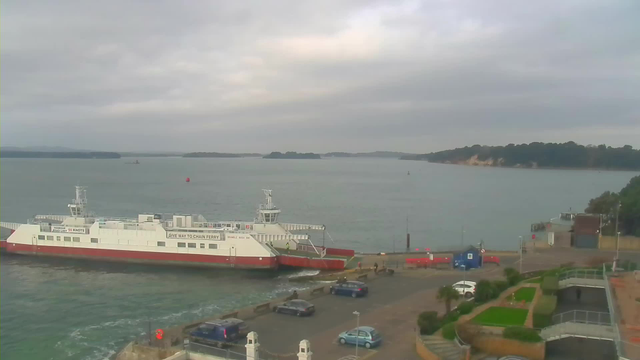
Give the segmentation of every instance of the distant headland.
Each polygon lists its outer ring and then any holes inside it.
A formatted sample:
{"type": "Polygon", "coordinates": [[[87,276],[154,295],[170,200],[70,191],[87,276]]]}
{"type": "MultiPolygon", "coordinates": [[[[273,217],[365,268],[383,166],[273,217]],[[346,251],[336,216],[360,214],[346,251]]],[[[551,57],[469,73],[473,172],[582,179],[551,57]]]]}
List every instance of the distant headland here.
{"type": "Polygon", "coordinates": [[[194,152],[190,153],[183,154],[183,157],[188,158],[230,158],[253,157],[259,157],[263,154],[251,153],[238,153],[240,154],[233,153],[229,153],[207,152],[194,152]]]}
{"type": "Polygon", "coordinates": [[[629,144],[619,148],[603,145],[593,145],[583,146],[571,141],[566,143],[547,143],[535,142],[520,145],[510,144],[506,146],[483,146],[479,145],[418,155],[406,156],[401,157],[402,160],[421,160],[434,163],[455,164],[479,166],[530,168],[598,169],[623,170],[640,170],[640,150],[634,150],[629,144]]]}
{"type": "Polygon", "coordinates": [[[319,154],[311,153],[306,153],[288,152],[284,153],[278,152],[273,152],[269,154],[263,157],[263,158],[268,159],[321,159],[321,156],[319,154]]]}

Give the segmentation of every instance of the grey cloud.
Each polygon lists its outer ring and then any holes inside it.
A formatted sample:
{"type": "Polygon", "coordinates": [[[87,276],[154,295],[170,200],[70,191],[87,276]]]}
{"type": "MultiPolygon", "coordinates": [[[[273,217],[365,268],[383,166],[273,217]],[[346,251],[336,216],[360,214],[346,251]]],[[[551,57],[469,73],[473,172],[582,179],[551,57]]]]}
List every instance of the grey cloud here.
{"type": "Polygon", "coordinates": [[[633,1],[547,1],[516,3],[509,1],[362,1],[178,2],[172,1],[128,2],[34,1],[1,2],[0,52],[2,72],[1,143],[9,145],[65,145],[106,150],[315,151],[344,150],[348,151],[389,150],[424,152],[468,144],[574,140],[579,142],[640,145],[640,92],[640,25],[637,21],[640,5],[633,1]]]}

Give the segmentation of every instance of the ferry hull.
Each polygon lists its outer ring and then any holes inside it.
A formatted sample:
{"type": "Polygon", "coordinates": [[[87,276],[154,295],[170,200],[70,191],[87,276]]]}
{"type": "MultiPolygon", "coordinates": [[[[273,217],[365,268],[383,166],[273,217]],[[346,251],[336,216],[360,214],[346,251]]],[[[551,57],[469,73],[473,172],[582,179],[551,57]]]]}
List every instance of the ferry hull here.
{"type": "Polygon", "coordinates": [[[5,242],[6,252],[16,254],[92,259],[104,261],[134,262],[137,263],[152,263],[166,265],[172,265],[198,267],[220,267],[244,269],[278,269],[278,261],[276,257],[245,257],[241,256],[233,257],[209,255],[133,251],[98,249],[68,247],[29,245],[10,243],[5,242]]]}

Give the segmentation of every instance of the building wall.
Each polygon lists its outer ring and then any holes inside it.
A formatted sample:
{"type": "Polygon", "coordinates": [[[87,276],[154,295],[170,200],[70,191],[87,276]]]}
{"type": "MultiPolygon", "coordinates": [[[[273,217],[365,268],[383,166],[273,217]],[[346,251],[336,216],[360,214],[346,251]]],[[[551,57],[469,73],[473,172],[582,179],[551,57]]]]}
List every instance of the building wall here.
{"type": "Polygon", "coordinates": [[[576,234],[578,233],[574,234],[574,246],[577,248],[598,248],[598,235],[596,234],[576,234]]]}
{"type": "Polygon", "coordinates": [[[567,231],[556,231],[554,234],[554,247],[562,247],[564,248],[571,247],[571,233],[567,231]]]}
{"type": "MultiPolygon", "coordinates": [[[[620,250],[631,250],[640,251],[640,237],[626,236],[620,236],[619,241],[619,246],[620,250]]],[[[601,236],[600,241],[599,248],[605,250],[616,250],[616,236],[601,236]]]]}

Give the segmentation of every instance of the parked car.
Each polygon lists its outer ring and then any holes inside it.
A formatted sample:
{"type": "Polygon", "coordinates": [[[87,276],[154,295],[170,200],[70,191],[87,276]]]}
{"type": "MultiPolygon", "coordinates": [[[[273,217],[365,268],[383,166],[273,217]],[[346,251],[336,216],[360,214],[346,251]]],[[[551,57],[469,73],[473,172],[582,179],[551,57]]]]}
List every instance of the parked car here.
{"type": "Polygon", "coordinates": [[[201,325],[189,334],[192,341],[216,346],[219,347],[225,347],[230,344],[235,342],[241,338],[240,331],[240,327],[237,322],[226,320],[218,320],[201,324],[201,325]]]}
{"type": "Polygon", "coordinates": [[[453,288],[458,291],[458,293],[462,296],[466,298],[470,298],[474,296],[475,295],[476,287],[476,282],[470,281],[460,281],[452,285],[453,288]]]}
{"type": "Polygon", "coordinates": [[[315,312],[315,308],[313,304],[309,302],[304,300],[294,299],[295,300],[290,300],[283,303],[274,307],[273,311],[277,313],[291,314],[299,316],[307,316],[311,315],[315,312]]]}
{"type": "Polygon", "coordinates": [[[366,296],[368,293],[368,287],[365,283],[356,281],[347,281],[345,282],[339,282],[335,284],[330,287],[330,293],[337,295],[343,295],[350,296],[354,298],[361,296],[366,296]]]}
{"type": "Polygon", "coordinates": [[[339,344],[351,344],[355,345],[357,341],[358,346],[363,346],[366,348],[370,348],[374,347],[379,346],[382,341],[382,337],[373,327],[365,326],[359,326],[361,327],[340,333],[338,337],[339,344]]]}
{"type": "Polygon", "coordinates": [[[224,320],[227,321],[227,322],[238,325],[239,336],[243,338],[247,336],[250,331],[248,324],[243,321],[243,320],[235,318],[229,318],[224,320]]]}

